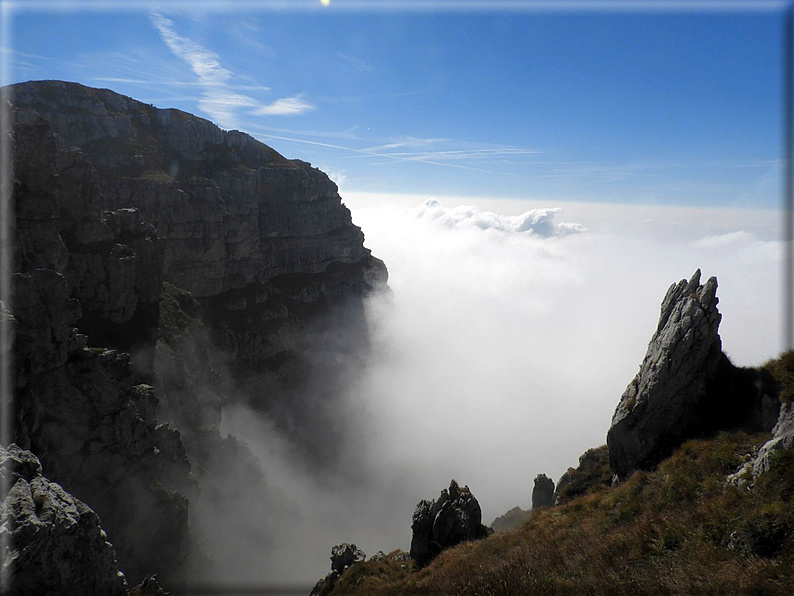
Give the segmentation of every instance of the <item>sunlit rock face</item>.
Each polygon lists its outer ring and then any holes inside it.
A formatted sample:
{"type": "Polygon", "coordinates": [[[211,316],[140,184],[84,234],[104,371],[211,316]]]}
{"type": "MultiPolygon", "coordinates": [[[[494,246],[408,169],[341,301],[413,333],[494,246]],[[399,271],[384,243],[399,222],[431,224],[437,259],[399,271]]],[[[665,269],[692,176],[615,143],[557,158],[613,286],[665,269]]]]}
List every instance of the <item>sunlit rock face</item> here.
{"type": "Polygon", "coordinates": [[[127,592],[127,582],[119,571],[114,551],[96,513],[89,507],[68,493],[59,485],[43,476],[41,464],[35,455],[12,444],[7,449],[0,446],[0,472],[7,492],[0,494],[0,531],[4,534],[9,548],[0,555],[0,586],[12,588],[10,593],[20,596],[38,596],[44,594],[55,596],[65,596],[79,593],[86,596],[124,596],[127,592]]]}
{"type": "Polygon", "coordinates": [[[779,417],[772,431],[773,437],[761,447],[756,457],[752,462],[752,476],[756,477],[770,469],[770,458],[777,452],[784,449],[790,449],[794,447],[794,404],[789,402],[781,404],[779,417]]]}
{"type": "Polygon", "coordinates": [[[756,371],[734,367],[723,353],[718,330],[721,316],[717,308],[717,279],[713,276],[704,284],[700,283],[701,271],[697,270],[690,280],[683,280],[671,286],[662,302],[659,322],[639,371],[622,396],[613,417],[607,437],[610,466],[621,479],[635,469],[654,467],[685,440],[724,429],[739,427],[752,431],[769,430],[777,417],[776,404],[758,388],[756,371]]]}

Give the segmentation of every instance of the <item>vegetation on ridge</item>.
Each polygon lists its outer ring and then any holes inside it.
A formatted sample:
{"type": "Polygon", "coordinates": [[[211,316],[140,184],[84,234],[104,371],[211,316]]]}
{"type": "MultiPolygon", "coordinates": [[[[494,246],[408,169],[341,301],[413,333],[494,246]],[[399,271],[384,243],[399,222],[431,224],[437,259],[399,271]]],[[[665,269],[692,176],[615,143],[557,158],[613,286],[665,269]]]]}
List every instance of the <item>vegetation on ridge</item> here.
{"type": "Polygon", "coordinates": [[[773,378],[775,385],[774,389],[782,402],[791,402],[794,398],[794,349],[781,354],[778,358],[770,360],[761,367],[762,370],[768,372],[773,378]]]}

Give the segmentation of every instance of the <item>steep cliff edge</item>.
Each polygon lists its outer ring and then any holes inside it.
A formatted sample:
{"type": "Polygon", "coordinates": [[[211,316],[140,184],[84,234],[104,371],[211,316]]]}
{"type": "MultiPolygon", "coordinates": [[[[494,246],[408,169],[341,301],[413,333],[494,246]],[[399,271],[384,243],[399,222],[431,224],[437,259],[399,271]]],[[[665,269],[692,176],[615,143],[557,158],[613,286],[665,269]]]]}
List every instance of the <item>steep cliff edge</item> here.
{"type": "Polygon", "coordinates": [[[14,198],[16,217],[16,245],[11,310],[16,322],[14,355],[16,374],[13,429],[15,443],[39,456],[50,478],[99,513],[125,570],[133,579],[147,571],[177,570],[186,560],[189,542],[187,498],[196,487],[179,433],[156,419],[157,397],[125,352],[103,347],[79,329],[85,308],[107,322],[108,329],[135,329],[117,345],[153,344],[162,272],[162,244],[153,227],[141,222],[137,210],[103,211],[99,176],[78,148],[67,149],[38,114],[14,110],[14,198]],[[157,554],[148,547],[155,542],[161,546],[157,554]]]}
{"type": "MultiPolygon", "coordinates": [[[[222,439],[218,432],[222,405],[233,397],[263,409],[278,409],[289,425],[302,418],[307,401],[301,401],[306,384],[326,385],[320,399],[331,401],[347,369],[312,359],[312,354],[331,348],[360,355],[368,337],[362,302],[368,292],[386,286],[386,267],[363,246],[363,236],[327,175],[303,162],[287,160],[267,146],[238,131],[225,132],[209,122],[177,110],[161,110],[109,91],[54,80],[17,84],[11,89],[14,154],[15,256],[14,293],[8,305],[16,320],[14,441],[39,457],[52,479],[98,512],[118,554],[119,564],[133,582],[154,571],[172,579],[188,558],[191,541],[190,515],[201,498],[214,493],[212,470],[223,466],[224,453],[247,453],[231,438],[222,439]]],[[[236,465],[255,466],[249,454],[236,465]]]]}
{"type": "MultiPolygon", "coordinates": [[[[154,226],[161,241],[144,248],[155,254],[143,268],[140,254],[144,246],[126,243],[138,256],[135,280],[129,271],[122,282],[110,278],[104,295],[88,287],[81,295],[82,315],[78,327],[98,344],[126,349],[153,337],[157,324],[155,303],[159,296],[158,267],[162,267],[162,279],[192,294],[201,301],[214,343],[224,351],[233,371],[251,387],[261,386],[261,380],[251,383],[251,376],[267,362],[274,369],[296,352],[295,333],[320,313],[352,313],[346,322],[352,328],[363,319],[352,299],[386,283],[386,267],[364,247],[362,231],[352,223],[350,212],[341,202],[337,187],[326,175],[303,161],[285,159],[271,148],[238,131],[223,131],[210,122],[174,109],[158,109],[104,89],[95,89],[72,83],[42,81],[13,85],[12,94],[20,122],[30,123],[42,118],[67,147],[76,147],[95,172],[90,184],[100,199],[84,205],[79,196],[62,202],[62,220],[70,216],[79,221],[61,232],[64,239],[86,246],[111,241],[106,226],[81,224],[79,218],[111,210],[120,214],[114,232],[141,236],[141,221],[154,226]],[[110,308],[106,304],[114,290],[127,299],[110,308]],[[126,212],[137,208],[137,217],[126,212]]],[[[267,401],[259,394],[254,402],[267,401]]]]}

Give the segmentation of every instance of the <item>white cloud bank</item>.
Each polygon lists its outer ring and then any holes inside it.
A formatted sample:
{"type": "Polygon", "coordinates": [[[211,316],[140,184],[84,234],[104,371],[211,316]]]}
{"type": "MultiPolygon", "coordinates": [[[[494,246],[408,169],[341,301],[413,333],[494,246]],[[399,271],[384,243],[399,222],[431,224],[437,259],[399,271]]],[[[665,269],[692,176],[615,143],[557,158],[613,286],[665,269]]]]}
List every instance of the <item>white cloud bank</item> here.
{"type": "MultiPolygon", "coordinates": [[[[723,349],[739,365],[756,365],[776,355],[781,348],[781,283],[783,245],[776,237],[780,217],[773,212],[650,207],[566,205],[565,213],[571,220],[588,224],[552,224],[558,208],[537,208],[525,202],[479,202],[479,206],[447,207],[428,201],[415,208],[388,205],[391,199],[346,193],[355,222],[365,230],[367,246],[388,265],[394,295],[392,307],[373,304],[378,333],[377,362],[362,385],[362,406],[373,415],[373,461],[382,469],[399,470],[415,499],[433,497],[453,477],[470,486],[482,504],[486,523],[515,505],[529,507],[533,476],[542,471],[556,478],[588,448],[603,444],[615,405],[638,369],[658,320],[660,303],[669,285],[701,268],[704,276],[718,276],[723,349]],[[510,210],[516,215],[498,215],[486,208],[490,203],[510,210]]],[[[404,547],[410,539],[409,515],[401,528],[404,547]]]]}
{"type": "Polygon", "coordinates": [[[473,205],[463,205],[450,208],[443,207],[437,199],[429,199],[411,211],[415,217],[438,223],[448,228],[463,227],[472,227],[484,230],[492,230],[508,233],[516,233],[535,234],[541,236],[551,236],[574,232],[582,232],[588,229],[579,224],[567,222],[553,223],[554,215],[562,212],[562,208],[531,209],[519,215],[501,215],[488,211],[483,211],[473,205]]]}

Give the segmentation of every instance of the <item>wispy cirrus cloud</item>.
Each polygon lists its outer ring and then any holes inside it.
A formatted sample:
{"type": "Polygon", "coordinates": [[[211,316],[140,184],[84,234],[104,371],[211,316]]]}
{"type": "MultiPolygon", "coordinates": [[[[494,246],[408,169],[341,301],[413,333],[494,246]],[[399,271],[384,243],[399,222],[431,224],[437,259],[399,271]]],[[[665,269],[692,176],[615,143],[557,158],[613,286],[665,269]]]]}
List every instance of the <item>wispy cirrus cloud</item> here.
{"type": "Polygon", "coordinates": [[[420,147],[449,141],[451,139],[439,138],[421,138],[409,136],[408,137],[404,137],[376,146],[367,148],[368,151],[378,152],[407,147],[420,147]]]}
{"type": "Polygon", "coordinates": [[[353,147],[317,141],[264,133],[253,134],[253,136],[266,143],[273,139],[322,147],[339,150],[354,154],[345,157],[351,157],[372,158],[371,165],[378,165],[393,162],[414,162],[437,166],[447,167],[487,173],[494,173],[493,171],[484,168],[448,161],[443,158],[442,152],[438,152],[439,159],[434,159],[432,154],[412,154],[408,155],[398,152],[390,152],[374,151],[370,149],[361,149],[353,147]]]}
{"type": "Polygon", "coordinates": [[[257,124],[252,124],[248,126],[250,130],[291,135],[296,135],[317,138],[327,138],[360,141],[364,140],[358,132],[361,128],[356,125],[340,130],[327,130],[327,131],[311,129],[302,129],[302,130],[268,126],[257,124]]]}
{"type": "Polygon", "coordinates": [[[347,67],[353,70],[361,72],[370,72],[374,71],[374,67],[363,59],[353,56],[348,55],[342,52],[337,52],[337,57],[343,61],[347,67]]]}
{"type": "Polygon", "coordinates": [[[280,98],[268,105],[259,107],[252,112],[256,115],[294,115],[303,113],[307,111],[314,110],[315,106],[305,101],[300,95],[288,98],[280,98]]]}
{"type": "MultiPolygon", "coordinates": [[[[367,153],[378,157],[409,162],[438,163],[445,165],[461,165],[460,162],[468,162],[477,163],[477,168],[471,167],[469,169],[480,169],[485,163],[506,163],[507,158],[523,158],[545,152],[540,150],[509,146],[441,138],[421,138],[409,136],[391,140],[387,143],[365,149],[367,153]],[[395,151],[395,149],[418,149],[413,151],[395,151]]],[[[351,157],[363,158],[368,155],[359,155],[351,157]]]]}
{"type": "Polygon", "coordinates": [[[198,78],[195,85],[202,89],[202,95],[198,102],[199,109],[206,113],[216,122],[225,127],[234,127],[237,122],[237,115],[241,109],[247,109],[248,114],[261,115],[290,115],[299,114],[315,108],[299,96],[278,99],[266,105],[249,95],[237,91],[242,90],[263,90],[260,85],[232,85],[231,82],[235,77],[234,73],[221,65],[219,54],[205,48],[192,40],[177,34],[173,21],[156,12],[151,12],[149,16],[152,23],[157,29],[163,41],[173,54],[188,64],[198,78]]]}
{"type": "MultiPolygon", "coordinates": [[[[107,82],[116,83],[166,86],[171,87],[201,87],[207,84],[201,81],[186,81],[162,79],[136,78],[110,77],[93,77],[93,80],[107,82]]],[[[228,88],[236,90],[265,91],[269,91],[270,87],[259,85],[227,85],[228,88]]]]}
{"type": "Polygon", "coordinates": [[[158,13],[153,12],[148,16],[158,30],[163,41],[174,55],[186,62],[198,77],[197,83],[202,89],[202,97],[199,101],[199,108],[223,126],[234,126],[235,110],[241,107],[254,107],[258,105],[257,101],[249,96],[231,91],[227,88],[227,84],[233,73],[222,66],[218,55],[187,38],[181,36],[174,30],[172,21],[158,13]]]}
{"type": "Polygon", "coordinates": [[[540,151],[516,148],[504,148],[500,149],[490,148],[485,149],[467,149],[445,150],[426,152],[391,152],[387,154],[396,157],[400,157],[408,161],[420,161],[428,159],[453,160],[467,160],[471,159],[488,160],[509,156],[520,156],[533,155],[541,152],[540,151]]]}
{"type": "Polygon", "coordinates": [[[241,22],[235,21],[226,28],[226,32],[239,44],[256,53],[265,58],[272,58],[276,57],[276,52],[270,47],[264,44],[255,37],[260,33],[260,27],[256,21],[241,22]]]}
{"type": "Polygon", "coordinates": [[[47,57],[35,54],[21,52],[0,45],[0,54],[14,70],[26,71],[36,69],[37,63],[50,61],[51,59],[47,57]]]}

